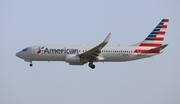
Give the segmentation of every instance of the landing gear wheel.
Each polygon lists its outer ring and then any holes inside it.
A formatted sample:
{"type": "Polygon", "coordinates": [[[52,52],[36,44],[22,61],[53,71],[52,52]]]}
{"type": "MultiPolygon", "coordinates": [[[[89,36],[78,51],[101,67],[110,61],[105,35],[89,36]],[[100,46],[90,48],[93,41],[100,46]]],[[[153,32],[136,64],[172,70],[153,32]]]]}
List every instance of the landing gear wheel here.
{"type": "Polygon", "coordinates": [[[95,65],[93,64],[91,68],[94,69],[95,69],[95,65]]]}
{"type": "Polygon", "coordinates": [[[90,61],[89,66],[92,70],[93,69],[95,68],[95,65],[91,62],[90,61]]]}
{"type": "Polygon", "coordinates": [[[31,61],[29,65],[31,68],[33,65],[31,61]]]}
{"type": "Polygon", "coordinates": [[[31,67],[34,65],[31,63],[30,66],[31,67]]]}

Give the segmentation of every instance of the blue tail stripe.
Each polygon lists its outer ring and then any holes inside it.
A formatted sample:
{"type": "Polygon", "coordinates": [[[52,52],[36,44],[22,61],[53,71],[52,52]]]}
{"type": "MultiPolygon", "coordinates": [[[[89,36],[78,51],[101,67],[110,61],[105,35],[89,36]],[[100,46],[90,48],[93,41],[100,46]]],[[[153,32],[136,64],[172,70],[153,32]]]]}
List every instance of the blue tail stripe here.
{"type": "Polygon", "coordinates": [[[152,34],[148,35],[148,37],[156,37],[158,35],[150,35],[152,34]]]}
{"type": "Polygon", "coordinates": [[[159,25],[163,25],[165,23],[163,22],[161,23],[159,23],[159,25]]]}
{"type": "Polygon", "coordinates": [[[155,27],[157,28],[162,28],[162,25],[158,25],[158,26],[155,27]]]}
{"type": "Polygon", "coordinates": [[[154,31],[149,34],[158,34],[158,32],[154,32],[154,31]]]}
{"type": "Polygon", "coordinates": [[[144,40],[154,40],[156,38],[151,38],[149,37],[144,40]]]}
{"type": "Polygon", "coordinates": [[[156,28],[152,31],[159,31],[161,30],[156,28]]]}
{"type": "Polygon", "coordinates": [[[165,22],[167,20],[165,19],[164,19],[160,22],[165,22]]]}

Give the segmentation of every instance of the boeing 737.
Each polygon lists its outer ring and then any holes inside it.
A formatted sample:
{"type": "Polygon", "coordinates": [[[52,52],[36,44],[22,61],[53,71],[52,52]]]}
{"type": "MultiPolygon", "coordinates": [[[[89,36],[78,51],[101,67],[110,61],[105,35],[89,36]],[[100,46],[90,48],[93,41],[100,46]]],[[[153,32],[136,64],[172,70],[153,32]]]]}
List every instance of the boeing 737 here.
{"type": "Polygon", "coordinates": [[[28,47],[17,53],[16,52],[16,56],[30,63],[31,68],[33,66],[32,61],[64,61],[68,63],[70,64],[68,65],[83,65],[87,63],[88,63],[89,67],[93,69],[95,68],[94,62],[119,62],[137,60],[139,59],[151,57],[162,53],[168,44],[162,45],[167,27],[169,20],[170,19],[163,19],[148,36],[141,42],[137,44],[128,46],[106,46],[110,38],[111,34],[112,33],[109,33],[103,42],[98,45],[94,47],[88,46],[44,46],[46,45],[40,46],[34,46],[28,47]]]}

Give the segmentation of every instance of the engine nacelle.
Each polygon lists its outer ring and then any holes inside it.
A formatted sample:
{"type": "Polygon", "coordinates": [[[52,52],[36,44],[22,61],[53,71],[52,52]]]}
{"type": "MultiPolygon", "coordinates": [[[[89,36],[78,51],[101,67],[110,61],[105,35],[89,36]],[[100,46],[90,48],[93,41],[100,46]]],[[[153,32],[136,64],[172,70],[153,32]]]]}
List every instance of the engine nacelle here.
{"type": "Polygon", "coordinates": [[[78,55],[74,54],[69,54],[71,55],[66,55],[65,58],[65,62],[70,63],[80,63],[80,57],[78,55]]]}

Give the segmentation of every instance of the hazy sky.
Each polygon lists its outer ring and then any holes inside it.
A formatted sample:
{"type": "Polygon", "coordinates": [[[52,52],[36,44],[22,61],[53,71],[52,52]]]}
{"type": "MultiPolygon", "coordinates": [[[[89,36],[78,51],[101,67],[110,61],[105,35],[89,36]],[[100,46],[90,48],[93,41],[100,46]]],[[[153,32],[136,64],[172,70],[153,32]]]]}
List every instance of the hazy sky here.
{"type": "Polygon", "coordinates": [[[176,0],[130,0],[85,0],[75,0],[73,1],[67,0],[0,0],[0,54],[0,104],[180,104],[180,65],[179,61],[180,55],[179,41],[180,37],[180,13],[180,1],[176,0]],[[90,69],[87,64],[83,66],[70,66],[66,63],[62,62],[33,62],[34,66],[29,68],[29,63],[22,60],[16,57],[15,53],[26,47],[36,45],[97,45],[106,37],[109,32],[112,32],[111,38],[108,45],[130,45],[142,41],[164,17],[170,19],[166,34],[164,43],[168,43],[169,45],[163,54],[149,58],[130,62],[106,63],[95,63],[97,69],[93,70],[90,69]]]}

